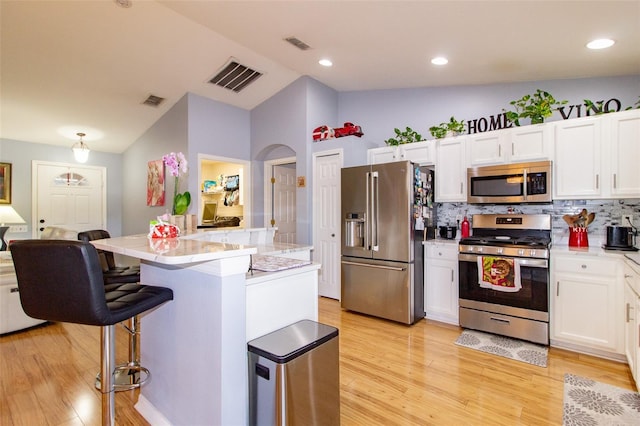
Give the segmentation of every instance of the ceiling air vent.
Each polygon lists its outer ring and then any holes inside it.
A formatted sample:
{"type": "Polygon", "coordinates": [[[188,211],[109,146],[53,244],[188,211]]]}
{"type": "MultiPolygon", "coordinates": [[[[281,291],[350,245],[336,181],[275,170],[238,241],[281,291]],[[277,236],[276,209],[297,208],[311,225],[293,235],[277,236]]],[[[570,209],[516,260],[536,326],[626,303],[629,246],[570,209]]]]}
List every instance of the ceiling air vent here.
{"type": "Polygon", "coordinates": [[[219,72],[212,78],[208,81],[211,83],[238,93],[248,85],[263,75],[263,74],[246,66],[242,65],[235,61],[231,61],[219,72]]]}
{"type": "Polygon", "coordinates": [[[303,51],[308,50],[311,48],[311,47],[302,41],[297,38],[292,36],[293,37],[288,37],[284,39],[286,41],[303,51]]]}
{"type": "Polygon", "coordinates": [[[149,95],[143,102],[144,105],[154,106],[155,107],[159,106],[163,101],[164,103],[165,98],[153,95],[149,95]]]}

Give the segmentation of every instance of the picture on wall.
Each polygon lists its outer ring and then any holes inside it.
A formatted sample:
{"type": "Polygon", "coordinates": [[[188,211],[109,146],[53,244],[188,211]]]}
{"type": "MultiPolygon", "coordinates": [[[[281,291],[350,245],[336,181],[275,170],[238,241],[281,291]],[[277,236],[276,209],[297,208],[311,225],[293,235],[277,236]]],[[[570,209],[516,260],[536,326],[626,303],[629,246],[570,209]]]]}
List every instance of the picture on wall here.
{"type": "Polygon", "coordinates": [[[147,178],[147,206],[164,206],[165,202],[165,187],[164,180],[165,172],[163,159],[148,161],[147,178]]]}
{"type": "Polygon", "coordinates": [[[0,204],[11,204],[11,163],[0,163],[0,204]]]}

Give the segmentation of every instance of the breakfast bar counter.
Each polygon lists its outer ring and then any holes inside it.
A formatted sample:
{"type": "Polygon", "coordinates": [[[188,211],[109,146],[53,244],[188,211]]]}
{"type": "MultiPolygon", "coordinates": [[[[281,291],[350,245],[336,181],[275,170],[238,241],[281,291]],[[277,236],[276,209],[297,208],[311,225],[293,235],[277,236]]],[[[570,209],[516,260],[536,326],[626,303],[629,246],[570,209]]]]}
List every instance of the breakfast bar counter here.
{"type": "Polygon", "coordinates": [[[141,363],[151,371],[152,377],[141,389],[136,409],[153,425],[246,425],[248,420],[248,382],[247,341],[253,338],[302,319],[317,320],[317,274],[320,264],[304,262],[297,268],[274,272],[250,272],[252,255],[260,253],[297,259],[309,258],[310,246],[285,245],[280,251],[277,243],[262,242],[258,245],[217,242],[199,236],[169,239],[152,239],[143,234],[93,241],[96,248],[140,259],[141,283],[172,288],[175,300],[141,317],[141,363]],[[276,300],[279,307],[296,306],[296,310],[268,309],[276,300]]]}

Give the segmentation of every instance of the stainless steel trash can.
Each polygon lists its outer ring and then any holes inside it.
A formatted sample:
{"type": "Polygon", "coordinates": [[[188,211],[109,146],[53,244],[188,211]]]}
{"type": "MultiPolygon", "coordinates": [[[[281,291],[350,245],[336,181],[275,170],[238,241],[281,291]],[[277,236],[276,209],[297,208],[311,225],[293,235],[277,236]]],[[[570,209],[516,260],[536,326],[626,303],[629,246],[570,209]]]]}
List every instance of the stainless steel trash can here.
{"type": "Polygon", "coordinates": [[[303,320],[248,342],[249,368],[249,425],[340,425],[340,415],[338,329],[310,320],[303,320]]]}

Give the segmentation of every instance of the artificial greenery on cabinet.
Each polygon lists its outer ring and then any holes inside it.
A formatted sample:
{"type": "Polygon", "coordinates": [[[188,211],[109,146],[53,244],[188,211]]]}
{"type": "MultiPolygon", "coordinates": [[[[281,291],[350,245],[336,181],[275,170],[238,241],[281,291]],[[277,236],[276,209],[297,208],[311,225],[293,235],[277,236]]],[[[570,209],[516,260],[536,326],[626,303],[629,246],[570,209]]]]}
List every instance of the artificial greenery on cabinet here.
{"type": "Polygon", "coordinates": [[[551,116],[558,107],[567,103],[567,100],[557,101],[549,92],[537,89],[535,93],[524,95],[522,98],[509,102],[515,109],[515,111],[502,110],[505,112],[507,119],[517,126],[521,126],[520,119],[530,119],[531,124],[538,124],[543,123],[545,119],[551,116]]]}
{"type": "Polygon", "coordinates": [[[385,140],[386,145],[394,146],[416,142],[422,141],[424,140],[421,134],[408,127],[403,131],[398,128],[394,128],[395,135],[396,136],[385,140]]]}
{"type": "Polygon", "coordinates": [[[431,135],[436,138],[439,139],[449,136],[455,136],[464,133],[465,129],[465,125],[464,120],[459,121],[452,116],[448,122],[444,122],[437,126],[433,126],[429,128],[431,135]]]}

